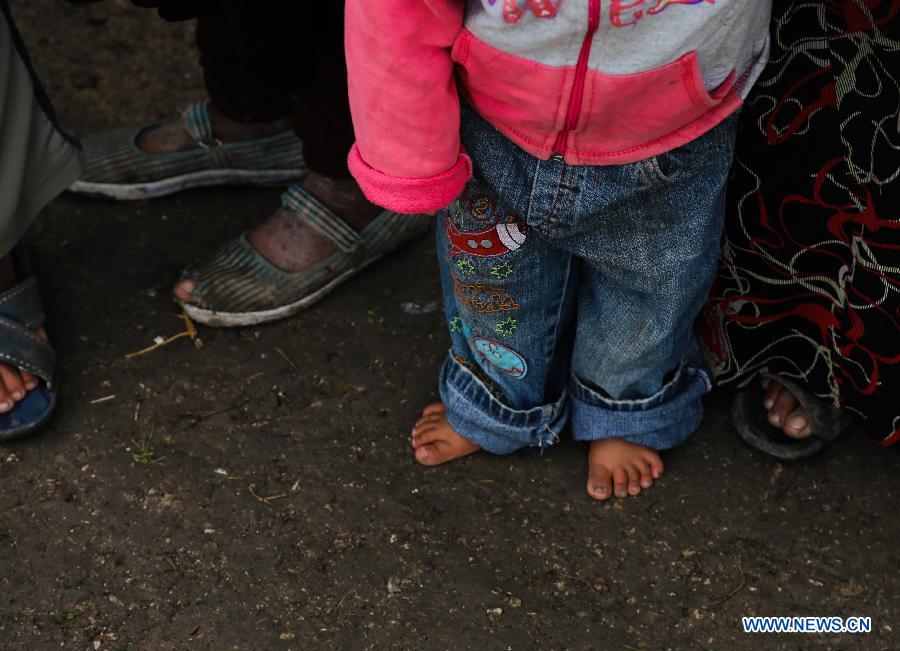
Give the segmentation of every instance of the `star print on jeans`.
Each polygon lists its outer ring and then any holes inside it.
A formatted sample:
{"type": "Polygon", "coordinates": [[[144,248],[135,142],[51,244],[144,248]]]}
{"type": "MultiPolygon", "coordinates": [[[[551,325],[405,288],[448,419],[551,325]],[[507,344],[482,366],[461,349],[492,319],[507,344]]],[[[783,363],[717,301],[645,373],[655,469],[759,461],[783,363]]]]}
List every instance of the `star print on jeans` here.
{"type": "Polygon", "coordinates": [[[475,266],[473,262],[468,259],[464,258],[457,261],[456,265],[458,270],[461,275],[466,276],[472,275],[475,271],[475,266]]]}
{"type": "Polygon", "coordinates": [[[496,324],[494,331],[503,336],[511,336],[517,327],[517,320],[510,317],[496,324]]]}
{"type": "Polygon", "coordinates": [[[500,280],[504,279],[511,275],[513,271],[512,265],[508,262],[503,262],[492,266],[490,271],[491,275],[500,280]]]}

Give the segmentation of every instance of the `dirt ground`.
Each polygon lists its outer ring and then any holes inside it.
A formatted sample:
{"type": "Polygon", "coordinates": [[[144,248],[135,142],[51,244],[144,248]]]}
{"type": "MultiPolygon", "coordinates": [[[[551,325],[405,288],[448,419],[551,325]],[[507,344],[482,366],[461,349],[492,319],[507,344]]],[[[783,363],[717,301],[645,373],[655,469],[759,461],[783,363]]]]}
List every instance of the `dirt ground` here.
{"type": "MultiPolygon", "coordinates": [[[[664,456],[668,473],[649,494],[604,506],[585,496],[585,448],[569,440],[541,455],[532,450],[501,459],[481,454],[436,470],[418,467],[408,449],[408,430],[422,405],[436,398],[436,374],[448,342],[440,313],[408,314],[402,304],[438,301],[439,287],[430,237],[380,263],[303,315],[276,325],[236,331],[201,329],[202,350],[184,339],[128,362],[123,356],[183,329],[168,292],[179,272],[274,209],[278,192],[226,189],[192,192],[159,201],[115,204],[62,195],[44,211],[34,235],[53,340],[62,359],[62,405],[50,428],[40,436],[0,448],[0,646],[4,649],[698,649],[895,649],[900,601],[896,582],[898,455],[851,435],[812,461],[783,465],[745,448],[727,421],[728,393],[713,394],[704,427],[689,444],[664,456]],[[742,615],[871,615],[874,632],[858,636],[746,636],[741,631],[742,615]]],[[[184,103],[204,95],[190,24],[169,25],[121,0],[77,8],[56,0],[14,0],[11,4],[63,122],[76,132],[172,118],[184,103]]]]}

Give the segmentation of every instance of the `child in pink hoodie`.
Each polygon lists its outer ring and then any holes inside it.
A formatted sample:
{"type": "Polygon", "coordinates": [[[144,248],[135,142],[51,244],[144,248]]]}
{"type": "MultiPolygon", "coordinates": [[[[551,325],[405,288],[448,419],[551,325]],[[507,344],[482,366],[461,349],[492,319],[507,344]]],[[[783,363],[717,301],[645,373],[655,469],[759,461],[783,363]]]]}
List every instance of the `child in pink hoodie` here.
{"type": "Polygon", "coordinates": [[[438,212],[438,254],[452,346],[439,377],[442,402],[428,406],[414,428],[412,443],[419,462],[433,466],[481,449],[497,454],[554,443],[567,425],[576,439],[590,443],[587,492],[596,499],[638,494],[660,476],[663,466],[657,451],[684,442],[702,419],[701,397],[712,386],[693,339],[692,324],[708,292],[717,261],[725,183],[732,158],[736,113],[767,57],[770,0],[346,0],[346,37],[351,103],[357,140],[350,154],[350,169],[371,201],[400,212],[438,212]]]}

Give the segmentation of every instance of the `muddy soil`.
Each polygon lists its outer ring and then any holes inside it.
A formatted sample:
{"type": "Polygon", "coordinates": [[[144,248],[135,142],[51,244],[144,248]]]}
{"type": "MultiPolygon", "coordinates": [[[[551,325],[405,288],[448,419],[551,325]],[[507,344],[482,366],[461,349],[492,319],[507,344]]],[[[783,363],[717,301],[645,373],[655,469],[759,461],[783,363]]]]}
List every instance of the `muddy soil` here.
{"type": "MultiPolygon", "coordinates": [[[[123,356],[183,329],[168,292],[183,267],[196,263],[274,208],[278,192],[220,188],[155,201],[116,204],[63,195],[47,208],[33,232],[53,338],[61,359],[61,407],[50,428],[38,437],[0,448],[0,646],[4,649],[761,649],[894,649],[900,604],[896,576],[898,455],[851,435],[812,461],[783,465],[745,448],[727,421],[729,393],[713,393],[704,427],[689,444],[664,456],[668,471],[652,492],[603,506],[585,496],[585,448],[567,439],[543,455],[531,450],[503,458],[480,455],[434,470],[417,466],[408,449],[408,432],[421,406],[436,398],[435,380],[448,341],[439,311],[409,315],[402,304],[438,301],[439,286],[430,237],[377,264],[306,313],[277,325],[230,331],[201,328],[202,349],[185,338],[128,362],[123,356]],[[742,615],[871,615],[874,631],[866,636],[746,636],[741,631],[742,615]]],[[[170,25],[122,0],[81,7],[50,0],[14,0],[11,5],[64,123],[76,132],[171,119],[185,102],[204,96],[190,24],[170,25]]]]}

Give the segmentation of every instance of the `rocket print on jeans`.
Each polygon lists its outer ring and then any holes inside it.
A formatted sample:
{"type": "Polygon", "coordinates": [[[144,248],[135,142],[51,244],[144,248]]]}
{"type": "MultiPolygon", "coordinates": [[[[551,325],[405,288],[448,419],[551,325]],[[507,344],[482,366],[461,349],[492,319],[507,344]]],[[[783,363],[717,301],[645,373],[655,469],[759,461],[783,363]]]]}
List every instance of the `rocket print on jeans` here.
{"type": "MultiPolygon", "coordinates": [[[[473,336],[473,328],[458,315],[451,318],[448,325],[451,333],[457,333],[466,338],[474,351],[489,364],[513,379],[523,379],[527,373],[527,363],[521,355],[511,348],[497,341],[480,336],[473,336]]],[[[515,319],[508,319],[500,323],[495,329],[501,334],[512,334],[516,327],[517,323],[515,319]]],[[[484,330],[483,325],[476,320],[475,326],[480,330],[484,330]]]]}
{"type": "Polygon", "coordinates": [[[483,258],[501,256],[519,249],[526,240],[528,228],[525,224],[509,223],[500,223],[479,231],[460,231],[448,219],[447,224],[447,236],[450,243],[449,256],[455,256],[465,254],[483,258]]]}
{"type": "Polygon", "coordinates": [[[517,379],[523,379],[527,373],[527,365],[523,357],[513,350],[499,342],[481,337],[475,337],[472,341],[475,348],[484,359],[503,373],[517,379]]]}
{"type": "Polygon", "coordinates": [[[518,320],[510,315],[520,309],[519,301],[502,287],[478,281],[489,273],[495,281],[505,280],[514,273],[513,263],[500,257],[517,251],[525,244],[529,229],[516,214],[506,211],[492,194],[485,192],[483,184],[474,179],[467,185],[462,194],[450,207],[445,221],[448,244],[447,263],[456,269],[451,274],[458,306],[468,312],[464,320],[459,315],[452,317],[448,323],[450,332],[460,335],[467,340],[472,350],[489,365],[512,379],[523,379],[527,373],[527,364],[522,355],[503,343],[480,335],[491,331],[493,336],[512,337],[518,326],[518,320]],[[493,317],[488,324],[481,320],[488,315],[493,317]]]}

